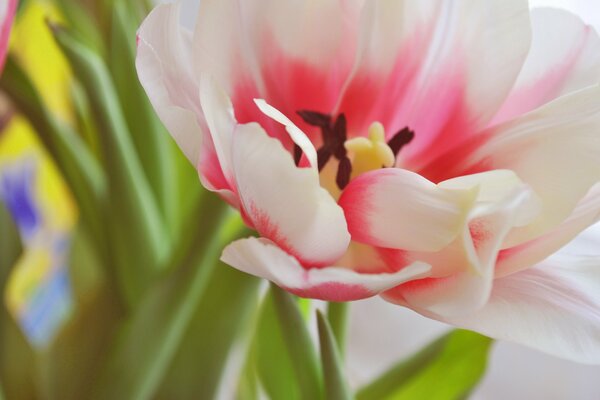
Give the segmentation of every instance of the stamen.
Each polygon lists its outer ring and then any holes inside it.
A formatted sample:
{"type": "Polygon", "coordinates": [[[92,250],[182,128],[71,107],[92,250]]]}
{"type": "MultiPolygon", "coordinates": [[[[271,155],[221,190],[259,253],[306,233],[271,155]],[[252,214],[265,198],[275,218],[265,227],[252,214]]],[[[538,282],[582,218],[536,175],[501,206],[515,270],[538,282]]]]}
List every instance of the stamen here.
{"type": "MultiPolygon", "coordinates": [[[[415,134],[410,128],[406,127],[398,132],[386,143],[385,131],[383,125],[377,121],[370,126],[368,137],[358,137],[347,140],[347,119],[343,113],[338,115],[334,122],[331,115],[313,111],[301,110],[296,113],[308,124],[320,128],[322,135],[322,146],[317,150],[318,169],[320,173],[333,157],[339,161],[337,168],[336,181],[337,186],[342,190],[348,185],[351,179],[365,172],[381,168],[394,166],[400,150],[414,139],[415,134]]],[[[297,166],[302,154],[300,147],[294,146],[294,156],[297,166]]]]}
{"type": "Polygon", "coordinates": [[[397,157],[400,151],[403,147],[411,142],[415,138],[415,133],[407,127],[405,127],[393,136],[388,143],[388,145],[396,157],[397,157]]]}
{"type": "Polygon", "coordinates": [[[350,159],[347,157],[345,157],[340,161],[336,178],[336,183],[341,190],[345,189],[345,187],[349,184],[352,172],[352,165],[350,159]]]}
{"type": "Polygon", "coordinates": [[[294,157],[295,165],[298,167],[303,153],[301,147],[296,144],[294,144],[294,157]]]}
{"type": "Polygon", "coordinates": [[[313,111],[301,110],[296,112],[307,124],[323,128],[331,126],[331,116],[329,115],[313,111]]]}

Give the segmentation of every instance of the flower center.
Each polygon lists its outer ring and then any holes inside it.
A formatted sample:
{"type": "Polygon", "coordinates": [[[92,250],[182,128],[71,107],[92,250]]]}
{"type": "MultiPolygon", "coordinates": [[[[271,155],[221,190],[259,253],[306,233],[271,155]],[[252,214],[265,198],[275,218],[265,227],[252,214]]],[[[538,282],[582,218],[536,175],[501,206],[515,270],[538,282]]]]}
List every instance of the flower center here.
{"type": "MultiPolygon", "coordinates": [[[[343,113],[338,115],[335,119],[330,115],[312,111],[298,110],[298,114],[307,124],[321,128],[323,145],[317,151],[318,168],[320,172],[322,185],[333,194],[339,192],[345,188],[352,179],[366,172],[382,168],[394,167],[397,157],[402,148],[413,140],[414,132],[407,127],[399,131],[387,143],[384,127],[380,122],[375,122],[370,126],[367,137],[361,136],[348,139],[346,117],[343,113]],[[334,182],[337,187],[332,187],[334,182]]],[[[300,147],[296,145],[294,149],[294,157],[297,165],[300,161],[302,154],[300,147]]]]}

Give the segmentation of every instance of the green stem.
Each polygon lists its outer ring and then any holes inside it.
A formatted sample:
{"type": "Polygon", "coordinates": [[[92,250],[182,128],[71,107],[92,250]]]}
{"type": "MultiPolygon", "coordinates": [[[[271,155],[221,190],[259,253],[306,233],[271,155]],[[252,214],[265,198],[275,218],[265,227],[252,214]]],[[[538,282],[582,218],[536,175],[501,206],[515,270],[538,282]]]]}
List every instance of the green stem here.
{"type": "Polygon", "coordinates": [[[349,316],[349,303],[343,303],[329,302],[327,310],[327,318],[331,327],[331,329],[336,340],[340,356],[343,360],[345,353],[349,316]]]}

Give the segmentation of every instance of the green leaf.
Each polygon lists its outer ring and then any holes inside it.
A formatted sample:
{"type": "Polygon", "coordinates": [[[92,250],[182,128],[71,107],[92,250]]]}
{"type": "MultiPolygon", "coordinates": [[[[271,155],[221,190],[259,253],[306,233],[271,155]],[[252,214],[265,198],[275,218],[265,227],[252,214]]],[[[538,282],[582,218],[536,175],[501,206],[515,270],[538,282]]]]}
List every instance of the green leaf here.
{"type": "Polygon", "coordinates": [[[205,197],[203,218],[198,221],[198,232],[192,253],[187,256],[181,268],[174,270],[172,274],[159,281],[148,290],[121,333],[106,366],[102,369],[93,397],[98,399],[123,398],[135,400],[153,398],[175,356],[206,291],[224,245],[239,236],[242,224],[239,215],[229,210],[222,200],[212,195],[205,197]]]}
{"type": "Polygon", "coordinates": [[[278,319],[273,292],[269,291],[266,295],[261,306],[253,346],[248,360],[246,369],[247,379],[252,379],[257,376],[269,398],[276,399],[297,400],[301,398],[300,387],[288,348],[288,343],[284,338],[281,325],[278,319]]]}
{"type": "Polygon", "coordinates": [[[346,343],[349,312],[349,303],[345,303],[329,302],[327,309],[327,316],[331,329],[336,341],[339,351],[340,357],[344,357],[346,343]]]}
{"type": "Polygon", "coordinates": [[[325,317],[318,310],[317,316],[322,368],[324,376],[325,398],[329,400],[348,400],[352,399],[349,389],[346,382],[344,370],[338,350],[338,345],[334,336],[331,328],[325,317]]]}
{"type": "Polygon", "coordinates": [[[244,336],[248,334],[248,325],[253,310],[257,307],[259,280],[223,264],[219,263],[201,300],[164,379],[160,389],[155,397],[167,399],[184,399],[193,398],[210,399],[215,398],[221,377],[233,346],[244,336]]]}
{"type": "MultiPolygon", "coordinates": [[[[175,165],[172,154],[177,150],[172,140],[158,119],[138,79],[135,63],[136,43],[136,30],[140,22],[131,10],[131,4],[123,1],[115,1],[113,7],[111,42],[109,64],[121,104],[127,105],[126,121],[131,132],[133,141],[140,156],[141,163],[160,206],[167,221],[172,222],[177,208],[176,186],[177,180],[173,179],[175,165]]],[[[172,223],[168,225],[173,227],[172,223]]]]}
{"type": "Polygon", "coordinates": [[[281,328],[286,349],[290,357],[300,389],[301,399],[312,400],[322,398],[322,385],[319,367],[314,346],[298,305],[294,297],[271,283],[271,289],[274,299],[276,312],[281,328]]]}
{"type": "Polygon", "coordinates": [[[92,48],[97,52],[104,53],[103,39],[96,21],[91,16],[88,10],[82,6],[81,2],[74,2],[71,0],[55,0],[56,5],[59,7],[61,13],[65,18],[68,24],[77,34],[80,39],[88,46],[92,48]]]}
{"type": "Polygon", "coordinates": [[[356,399],[372,400],[387,399],[401,400],[406,399],[428,399],[451,400],[465,398],[479,381],[486,369],[488,353],[493,340],[476,333],[462,330],[455,330],[437,340],[409,359],[398,364],[372,383],[359,391],[356,399]]]}
{"type": "Polygon", "coordinates": [[[0,202],[0,294],[4,293],[6,281],[14,265],[22,251],[21,243],[19,234],[10,214],[1,201],[0,202]]]}
{"type": "Polygon", "coordinates": [[[170,253],[170,242],[160,212],[137,155],[113,82],[106,66],[100,56],[84,45],[63,28],[52,26],[55,38],[73,67],[75,74],[84,86],[96,114],[96,119],[101,126],[104,151],[109,180],[110,227],[113,250],[117,253],[118,270],[121,275],[121,282],[129,307],[134,306],[141,298],[142,294],[166,264],[170,253]]]}
{"type": "Polygon", "coordinates": [[[7,399],[33,399],[42,398],[40,384],[37,377],[36,364],[36,356],[14,320],[9,314],[2,301],[0,304],[0,381],[2,381],[4,393],[7,399]]]}

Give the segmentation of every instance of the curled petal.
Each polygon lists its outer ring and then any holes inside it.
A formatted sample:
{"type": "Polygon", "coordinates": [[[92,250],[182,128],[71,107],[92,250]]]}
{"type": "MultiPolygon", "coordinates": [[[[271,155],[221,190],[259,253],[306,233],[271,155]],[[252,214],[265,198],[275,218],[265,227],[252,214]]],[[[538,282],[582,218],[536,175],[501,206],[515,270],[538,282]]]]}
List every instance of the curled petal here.
{"type": "MultiPolygon", "coordinates": [[[[532,194],[530,189],[521,185],[512,185],[512,191],[494,202],[478,201],[470,213],[466,227],[454,243],[438,253],[410,253],[405,256],[411,260],[419,260],[433,265],[433,276],[427,279],[407,283],[384,294],[385,300],[405,305],[433,318],[448,317],[468,314],[481,308],[487,303],[492,287],[495,266],[497,255],[508,232],[516,226],[531,220],[533,214],[526,212],[531,206],[532,194]]],[[[486,189],[483,189],[481,199],[486,197],[486,189]]]]}
{"type": "Polygon", "coordinates": [[[417,174],[406,170],[391,168],[378,170],[364,174],[351,181],[339,200],[339,204],[343,208],[353,240],[379,247],[418,251],[438,251],[452,242],[462,231],[469,211],[476,195],[476,190],[445,189],[436,185],[417,174]]]}
{"type": "Polygon", "coordinates": [[[331,264],[344,254],[350,241],[350,237],[342,210],[327,191],[320,187],[318,173],[314,169],[296,167],[290,153],[286,151],[278,140],[270,137],[266,133],[257,123],[238,126],[234,136],[233,153],[233,160],[238,192],[246,214],[261,235],[271,240],[294,256],[305,266],[321,266],[331,264]]]}
{"type": "Polygon", "coordinates": [[[286,129],[294,143],[300,147],[307,158],[311,167],[315,169],[318,169],[317,153],[313,144],[303,131],[298,128],[292,121],[275,108],[262,99],[255,99],[255,103],[263,113],[286,127],[286,129]]]}
{"type": "Polygon", "coordinates": [[[513,170],[519,178],[533,189],[540,201],[543,210],[532,223],[513,231],[507,239],[507,246],[514,246],[532,239],[557,226],[567,218],[593,185],[600,181],[600,169],[597,164],[600,157],[600,86],[593,86],[559,98],[534,111],[481,133],[476,140],[459,145],[456,150],[446,154],[421,173],[430,179],[439,180],[468,173],[497,169],[513,170]]]}
{"type": "Polygon", "coordinates": [[[361,274],[341,267],[330,267],[306,270],[297,260],[270,241],[265,239],[249,238],[236,241],[228,246],[223,252],[222,261],[242,271],[270,280],[285,289],[299,296],[330,301],[349,301],[367,298],[375,295],[382,291],[412,279],[416,279],[425,275],[430,267],[422,263],[416,263],[407,267],[401,271],[391,274],[361,274]]]}

